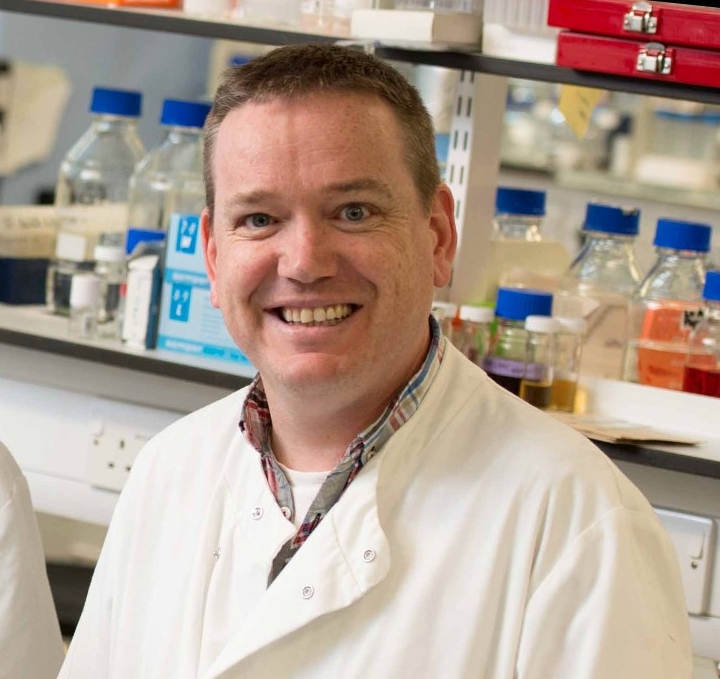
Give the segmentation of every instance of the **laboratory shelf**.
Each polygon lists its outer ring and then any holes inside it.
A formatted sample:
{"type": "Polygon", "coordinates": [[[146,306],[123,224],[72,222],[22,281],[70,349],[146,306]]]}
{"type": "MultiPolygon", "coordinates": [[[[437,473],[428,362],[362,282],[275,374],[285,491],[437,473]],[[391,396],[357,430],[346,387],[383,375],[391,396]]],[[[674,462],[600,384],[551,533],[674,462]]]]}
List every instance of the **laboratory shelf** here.
{"type": "MultiPolygon", "coordinates": [[[[370,41],[356,41],[373,48],[380,56],[392,60],[439,66],[484,74],[581,86],[646,95],[689,100],[720,105],[720,89],[678,84],[653,80],[579,71],[549,64],[498,57],[476,51],[417,43],[393,45],[370,41]]],[[[336,42],[339,38],[326,35],[285,30],[272,25],[253,25],[191,17],[173,10],[154,10],[99,6],[88,3],[75,3],[41,0],[0,0],[0,11],[21,13],[156,31],[273,45],[279,45],[308,42],[336,42]]]]}
{"type": "Polygon", "coordinates": [[[660,446],[612,443],[593,441],[608,457],[614,460],[694,475],[720,479],[720,445],[713,446],[719,450],[715,460],[708,456],[701,456],[701,451],[692,446],[677,446],[673,448],[660,446]]]}
{"type": "Polygon", "coordinates": [[[0,304],[0,343],[115,367],[123,368],[209,386],[235,390],[247,385],[255,374],[255,369],[250,365],[235,364],[177,353],[157,350],[135,350],[124,347],[119,341],[108,340],[88,341],[77,341],[68,336],[67,319],[52,315],[42,307],[5,305],[0,304]]]}

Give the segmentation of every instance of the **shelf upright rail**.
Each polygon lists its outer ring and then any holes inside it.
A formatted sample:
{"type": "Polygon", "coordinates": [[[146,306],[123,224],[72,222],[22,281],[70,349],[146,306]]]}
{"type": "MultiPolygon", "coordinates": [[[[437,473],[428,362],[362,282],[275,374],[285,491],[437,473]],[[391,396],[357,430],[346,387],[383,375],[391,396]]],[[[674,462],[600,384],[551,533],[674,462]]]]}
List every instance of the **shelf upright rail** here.
{"type": "Polygon", "coordinates": [[[450,299],[459,304],[483,301],[486,285],[485,276],[499,173],[500,146],[507,93],[507,78],[476,73],[472,71],[461,71],[455,94],[446,177],[455,199],[455,215],[458,231],[458,246],[451,283],[446,292],[450,299]]]}

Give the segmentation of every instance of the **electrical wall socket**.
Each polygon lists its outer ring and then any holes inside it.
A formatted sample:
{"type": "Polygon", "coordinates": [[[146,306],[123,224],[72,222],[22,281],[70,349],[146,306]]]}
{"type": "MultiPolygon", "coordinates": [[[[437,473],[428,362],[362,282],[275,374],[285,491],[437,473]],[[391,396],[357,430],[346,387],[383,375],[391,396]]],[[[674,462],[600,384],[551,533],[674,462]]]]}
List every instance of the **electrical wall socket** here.
{"type": "Polygon", "coordinates": [[[87,471],[87,479],[90,485],[107,490],[121,491],[128,477],[135,459],[140,449],[151,436],[128,428],[95,422],[89,445],[87,471]]]}

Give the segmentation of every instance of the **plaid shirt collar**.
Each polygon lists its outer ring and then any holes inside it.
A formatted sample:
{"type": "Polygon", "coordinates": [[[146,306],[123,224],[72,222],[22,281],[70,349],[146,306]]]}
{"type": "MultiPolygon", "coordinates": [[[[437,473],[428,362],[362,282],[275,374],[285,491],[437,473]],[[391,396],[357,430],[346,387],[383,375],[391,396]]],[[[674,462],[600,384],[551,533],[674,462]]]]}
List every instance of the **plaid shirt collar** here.
{"type": "MultiPolygon", "coordinates": [[[[389,439],[417,410],[434,379],[444,355],[446,342],[435,319],[430,316],[431,336],[430,348],[423,364],[398,395],[391,401],[378,419],[357,435],[335,467],[329,474],[311,505],[297,534],[282,549],[274,561],[268,584],[275,578],[337,501],[364,465],[378,453],[389,439]]],[[[272,452],[270,442],[272,423],[270,411],[259,373],[252,383],[243,407],[240,428],[247,441],[259,452],[264,472],[270,488],[285,516],[291,521],[294,513],[294,504],[290,485],[272,452]]]]}

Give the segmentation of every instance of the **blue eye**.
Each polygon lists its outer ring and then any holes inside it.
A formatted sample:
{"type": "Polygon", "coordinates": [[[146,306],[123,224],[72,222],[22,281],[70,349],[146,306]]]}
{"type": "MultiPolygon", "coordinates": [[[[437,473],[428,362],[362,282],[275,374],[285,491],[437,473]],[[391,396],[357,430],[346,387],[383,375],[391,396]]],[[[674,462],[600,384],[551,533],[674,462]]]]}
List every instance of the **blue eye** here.
{"type": "Polygon", "coordinates": [[[344,218],[349,221],[353,221],[357,222],[362,220],[368,216],[368,212],[366,208],[360,205],[350,205],[345,207],[342,211],[344,218]]]}
{"type": "Polygon", "coordinates": [[[246,216],[242,220],[240,225],[251,228],[264,228],[270,226],[272,223],[272,219],[267,213],[257,213],[246,216]]]}

